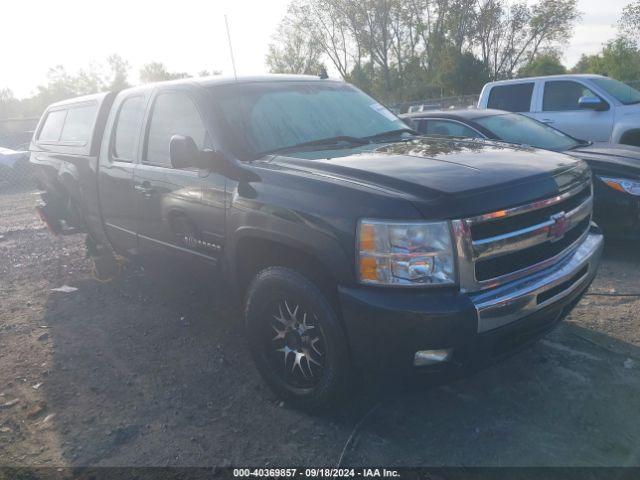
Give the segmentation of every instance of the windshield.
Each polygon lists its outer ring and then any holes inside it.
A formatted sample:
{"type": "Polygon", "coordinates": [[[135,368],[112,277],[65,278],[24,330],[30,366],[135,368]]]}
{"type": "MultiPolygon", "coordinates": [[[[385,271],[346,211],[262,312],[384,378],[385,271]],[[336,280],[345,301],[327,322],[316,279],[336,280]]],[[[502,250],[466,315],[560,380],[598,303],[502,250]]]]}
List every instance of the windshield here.
{"type": "Polygon", "coordinates": [[[528,145],[535,147],[557,151],[564,151],[581,145],[585,145],[587,142],[580,141],[542,123],[523,115],[512,113],[507,114],[495,115],[475,119],[475,123],[483,127],[491,132],[499,139],[507,142],[528,145]]]}
{"type": "Polygon", "coordinates": [[[614,79],[608,78],[593,78],[592,82],[604,90],[623,104],[626,105],[640,103],[640,91],[639,91],[624,83],[614,79]]]}
{"type": "MultiPolygon", "coordinates": [[[[243,160],[255,159],[267,153],[302,144],[307,144],[337,137],[358,139],[372,136],[389,131],[406,130],[407,126],[386,108],[359,90],[347,84],[327,81],[312,82],[283,82],[238,84],[212,87],[217,117],[220,121],[230,148],[237,157],[243,160]]],[[[326,147],[319,145],[315,149],[320,150],[326,147]]],[[[346,141],[345,146],[354,144],[346,141]]]]}

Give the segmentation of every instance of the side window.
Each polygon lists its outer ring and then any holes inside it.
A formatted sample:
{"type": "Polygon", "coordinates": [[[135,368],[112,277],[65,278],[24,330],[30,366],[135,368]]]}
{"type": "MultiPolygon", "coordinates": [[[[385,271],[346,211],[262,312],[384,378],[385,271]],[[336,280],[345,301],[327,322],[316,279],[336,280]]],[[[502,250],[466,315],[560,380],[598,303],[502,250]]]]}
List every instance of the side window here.
{"type": "Polygon", "coordinates": [[[194,102],[187,94],[180,92],[161,93],[157,98],[153,107],[148,136],[145,162],[154,165],[171,167],[169,147],[171,137],[175,135],[189,136],[193,138],[197,146],[201,149],[209,147],[206,129],[194,102]]]}
{"type": "Polygon", "coordinates": [[[134,96],[125,99],[121,106],[117,117],[112,146],[112,156],[120,161],[132,162],[135,159],[137,142],[140,134],[144,112],[144,98],[141,96],[134,96]]]}
{"type": "Polygon", "coordinates": [[[518,83],[520,84],[501,85],[495,86],[491,89],[488,101],[487,108],[503,110],[514,112],[529,112],[534,85],[534,83],[518,83]]]}
{"type": "Polygon", "coordinates": [[[72,107],[68,111],[60,137],[60,141],[65,142],[81,142],[85,143],[89,141],[91,136],[91,131],[94,124],[97,110],[97,104],[93,104],[76,107],[72,107]]]}
{"type": "Polygon", "coordinates": [[[450,121],[433,119],[431,120],[421,122],[421,127],[420,132],[431,135],[433,135],[479,138],[478,133],[466,126],[459,123],[450,121]]]}
{"type": "Polygon", "coordinates": [[[419,119],[405,118],[404,117],[403,121],[408,127],[418,131],[419,127],[420,121],[419,119]]]}
{"type": "Polygon", "coordinates": [[[425,134],[427,133],[428,124],[428,120],[420,119],[421,120],[415,119],[411,121],[413,123],[412,127],[420,133],[425,134]]]}
{"type": "Polygon", "coordinates": [[[62,109],[49,112],[40,131],[38,138],[38,141],[47,142],[58,142],[60,138],[67,113],[67,109],[62,109]]]}
{"type": "Polygon", "coordinates": [[[543,100],[543,111],[568,111],[581,109],[578,103],[581,96],[599,97],[587,87],[575,81],[547,81],[545,84],[543,100]]]}

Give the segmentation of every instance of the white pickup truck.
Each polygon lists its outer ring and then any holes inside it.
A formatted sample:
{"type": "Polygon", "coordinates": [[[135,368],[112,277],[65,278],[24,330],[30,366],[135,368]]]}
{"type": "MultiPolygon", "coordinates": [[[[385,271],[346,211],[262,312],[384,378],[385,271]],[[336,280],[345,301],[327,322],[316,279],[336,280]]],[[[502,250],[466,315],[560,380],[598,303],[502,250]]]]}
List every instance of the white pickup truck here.
{"type": "Polygon", "coordinates": [[[625,83],[600,75],[571,74],[517,79],[487,83],[481,93],[477,108],[490,108],[522,113],[554,127],[577,138],[598,142],[619,143],[640,146],[640,92],[625,83]]]}

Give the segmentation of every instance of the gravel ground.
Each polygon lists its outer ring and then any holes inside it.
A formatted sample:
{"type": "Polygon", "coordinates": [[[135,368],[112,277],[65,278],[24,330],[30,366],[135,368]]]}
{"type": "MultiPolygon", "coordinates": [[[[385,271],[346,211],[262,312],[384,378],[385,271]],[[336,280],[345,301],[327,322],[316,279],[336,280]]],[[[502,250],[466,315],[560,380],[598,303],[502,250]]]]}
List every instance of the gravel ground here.
{"type": "MultiPolygon", "coordinates": [[[[526,350],[478,374],[443,386],[377,393],[359,393],[340,412],[316,417],[300,413],[279,402],[259,379],[238,328],[239,312],[225,302],[225,289],[212,278],[173,270],[170,276],[127,265],[115,280],[104,283],[95,278],[92,262],[86,258],[82,235],[52,237],[34,214],[35,193],[0,196],[0,465],[25,466],[126,466],[293,465],[336,466],[348,438],[354,434],[343,455],[343,465],[449,466],[640,465],[640,299],[635,297],[588,295],[559,328],[526,350]],[[69,293],[51,291],[65,284],[78,289],[69,293]],[[353,427],[367,414],[357,431],[353,427]]],[[[591,293],[640,292],[640,253],[634,244],[610,244],[591,293]]]]}

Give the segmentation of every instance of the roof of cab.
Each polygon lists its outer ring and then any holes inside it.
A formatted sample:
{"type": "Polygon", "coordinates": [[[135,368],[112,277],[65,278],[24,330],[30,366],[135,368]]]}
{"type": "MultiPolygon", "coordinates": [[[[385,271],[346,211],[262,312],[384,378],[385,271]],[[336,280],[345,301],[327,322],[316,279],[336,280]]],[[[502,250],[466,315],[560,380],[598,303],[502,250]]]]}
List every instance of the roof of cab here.
{"type": "Polygon", "coordinates": [[[499,81],[490,82],[485,85],[485,87],[489,85],[490,86],[506,84],[511,84],[535,81],[543,79],[548,80],[568,80],[578,78],[607,78],[603,76],[596,74],[557,74],[559,75],[538,76],[517,78],[513,79],[497,80],[499,81]]]}
{"type": "Polygon", "coordinates": [[[192,85],[199,85],[205,87],[234,84],[263,83],[292,82],[338,82],[343,83],[342,80],[326,79],[322,79],[318,76],[306,75],[270,74],[266,75],[237,77],[229,76],[216,76],[189,78],[167,81],[157,82],[136,86],[124,91],[141,91],[158,87],[158,86],[179,85],[189,84],[192,85]]]}
{"type": "MultiPolygon", "coordinates": [[[[187,84],[207,87],[219,85],[256,83],[279,82],[338,82],[342,83],[342,80],[326,79],[322,79],[318,76],[306,75],[270,74],[266,75],[237,77],[229,76],[219,76],[188,78],[169,81],[157,82],[134,86],[121,91],[130,92],[143,91],[161,86],[187,84]]],[[[120,93],[118,92],[102,92],[100,93],[70,98],[51,104],[47,107],[47,111],[56,108],[90,101],[94,100],[100,103],[111,93],[120,93]]]]}
{"type": "Polygon", "coordinates": [[[443,118],[454,119],[473,120],[479,118],[491,116],[509,114],[510,112],[494,109],[477,109],[463,109],[441,110],[432,110],[420,112],[409,113],[401,115],[401,118],[411,118],[415,119],[426,118],[443,118]]]}
{"type": "Polygon", "coordinates": [[[322,79],[321,77],[313,75],[301,75],[279,74],[266,74],[268,75],[250,76],[240,77],[218,76],[187,79],[205,86],[208,86],[233,83],[255,83],[270,82],[313,81],[332,81],[329,79],[322,79]]]}
{"type": "Polygon", "coordinates": [[[101,103],[111,92],[103,92],[99,93],[70,98],[50,104],[47,108],[48,111],[55,108],[82,103],[93,101],[97,101],[97,103],[101,103]]]}

